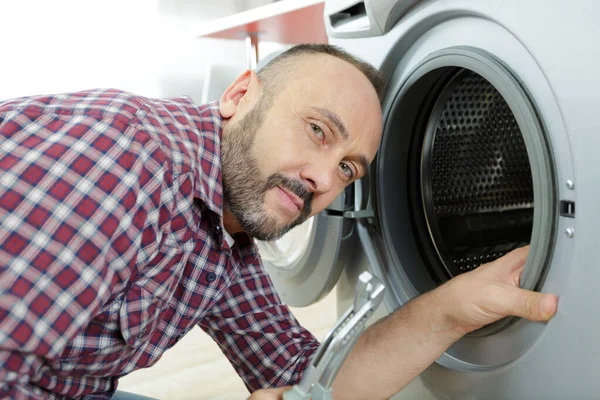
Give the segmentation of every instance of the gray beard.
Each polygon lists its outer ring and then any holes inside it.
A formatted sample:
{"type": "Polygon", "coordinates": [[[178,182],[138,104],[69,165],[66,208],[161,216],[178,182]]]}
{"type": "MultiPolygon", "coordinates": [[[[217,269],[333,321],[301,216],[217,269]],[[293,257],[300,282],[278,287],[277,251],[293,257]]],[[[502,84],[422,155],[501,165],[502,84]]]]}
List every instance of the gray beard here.
{"type": "Polygon", "coordinates": [[[222,134],[221,147],[222,177],[224,194],[224,203],[240,224],[242,229],[251,236],[262,241],[270,241],[278,239],[294,227],[305,221],[311,214],[313,194],[307,191],[305,186],[302,182],[277,173],[264,178],[251,151],[256,133],[262,124],[267,110],[266,102],[262,98],[259,102],[237,125],[229,127],[227,134],[222,134]],[[304,201],[304,205],[300,215],[296,220],[288,224],[281,224],[275,216],[269,214],[265,209],[265,196],[267,191],[278,186],[287,189],[304,201]]]}

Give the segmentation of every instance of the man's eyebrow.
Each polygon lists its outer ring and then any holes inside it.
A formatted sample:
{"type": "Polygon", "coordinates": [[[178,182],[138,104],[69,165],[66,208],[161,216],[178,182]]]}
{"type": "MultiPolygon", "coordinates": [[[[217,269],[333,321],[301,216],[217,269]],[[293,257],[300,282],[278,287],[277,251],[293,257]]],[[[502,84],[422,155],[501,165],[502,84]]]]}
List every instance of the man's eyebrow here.
{"type": "Polygon", "coordinates": [[[369,163],[366,157],[362,154],[361,154],[357,156],[356,156],[360,165],[362,166],[363,170],[364,173],[366,174],[369,169],[369,163]]]}
{"type": "Polygon", "coordinates": [[[344,124],[339,116],[335,113],[328,110],[324,108],[316,107],[312,108],[319,113],[325,118],[335,125],[342,136],[344,140],[348,140],[349,134],[344,124]]]}
{"type": "MultiPolygon", "coordinates": [[[[314,110],[321,114],[324,118],[328,120],[335,125],[345,141],[349,139],[349,134],[344,124],[339,116],[335,113],[328,110],[324,108],[318,107],[313,107],[313,111],[314,110]]],[[[360,164],[365,174],[368,170],[370,164],[365,155],[361,154],[352,157],[360,164]]]]}

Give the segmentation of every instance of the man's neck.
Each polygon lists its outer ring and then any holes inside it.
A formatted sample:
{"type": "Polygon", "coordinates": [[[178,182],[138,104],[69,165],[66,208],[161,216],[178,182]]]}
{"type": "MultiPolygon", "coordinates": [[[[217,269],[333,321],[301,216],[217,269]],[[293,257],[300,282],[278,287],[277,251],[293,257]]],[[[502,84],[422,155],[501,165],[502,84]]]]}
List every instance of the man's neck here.
{"type": "Polygon", "coordinates": [[[228,207],[225,205],[223,209],[223,224],[226,231],[231,235],[238,233],[243,231],[243,230],[239,222],[235,217],[228,207]]]}

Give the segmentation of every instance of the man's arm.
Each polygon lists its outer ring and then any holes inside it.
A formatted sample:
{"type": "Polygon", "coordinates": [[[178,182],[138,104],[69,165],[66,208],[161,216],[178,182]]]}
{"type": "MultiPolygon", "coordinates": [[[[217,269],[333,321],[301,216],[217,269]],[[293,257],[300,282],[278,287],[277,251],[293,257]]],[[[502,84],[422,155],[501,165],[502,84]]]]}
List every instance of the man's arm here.
{"type": "MultiPolygon", "coordinates": [[[[240,267],[240,274],[228,285],[228,289],[220,300],[198,325],[214,339],[251,392],[263,388],[272,388],[295,384],[300,380],[303,372],[319,344],[316,338],[299,324],[286,305],[282,304],[267,274],[258,261],[240,267]]],[[[256,395],[260,398],[270,392],[281,393],[281,391],[268,391],[256,395]]]]}
{"type": "Polygon", "coordinates": [[[157,216],[158,203],[164,206],[161,181],[162,162],[149,159],[150,150],[135,142],[136,127],[128,124],[131,110],[127,95],[108,92],[77,92],[68,96],[34,96],[0,103],[0,398],[23,399],[48,397],[38,385],[44,384],[71,396],[87,384],[85,379],[72,379],[62,387],[45,376],[40,378],[42,369],[60,375],[47,365],[64,356],[65,351],[82,349],[82,341],[73,344],[73,339],[80,334],[109,298],[115,286],[126,282],[133,273],[134,260],[140,260],[139,246],[144,246],[148,257],[156,236],[147,233],[159,232],[161,221],[157,216]],[[106,107],[112,102],[123,107],[120,115],[110,116],[118,107],[106,107]],[[153,221],[154,231],[142,229],[153,221]]]}
{"type": "Polygon", "coordinates": [[[536,321],[546,321],[554,315],[557,305],[557,297],[519,289],[519,279],[527,254],[527,249],[519,249],[496,261],[453,279],[436,289],[413,300],[389,316],[370,327],[362,335],[337,376],[333,386],[333,394],[335,400],[368,399],[386,399],[399,391],[437,359],[449,347],[467,333],[509,315],[513,315],[536,321]]]}

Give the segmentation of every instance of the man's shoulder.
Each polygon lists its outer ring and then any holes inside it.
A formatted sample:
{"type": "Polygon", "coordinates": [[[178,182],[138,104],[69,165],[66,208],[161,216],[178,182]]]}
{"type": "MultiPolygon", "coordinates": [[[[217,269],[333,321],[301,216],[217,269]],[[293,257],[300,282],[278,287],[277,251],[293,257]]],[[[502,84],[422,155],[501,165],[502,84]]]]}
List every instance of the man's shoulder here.
{"type": "Polygon", "coordinates": [[[193,99],[187,96],[163,98],[139,98],[145,101],[152,110],[155,117],[172,119],[177,128],[181,129],[186,128],[191,129],[206,137],[211,137],[216,134],[219,138],[223,119],[219,110],[219,103],[215,101],[203,104],[196,104],[193,99]]]}
{"type": "Polygon", "coordinates": [[[50,94],[25,96],[11,99],[0,102],[0,113],[11,112],[25,114],[33,117],[37,115],[50,114],[94,117],[100,119],[110,118],[125,119],[130,120],[146,102],[144,97],[123,90],[111,88],[98,88],[78,91],[50,94]]]}

